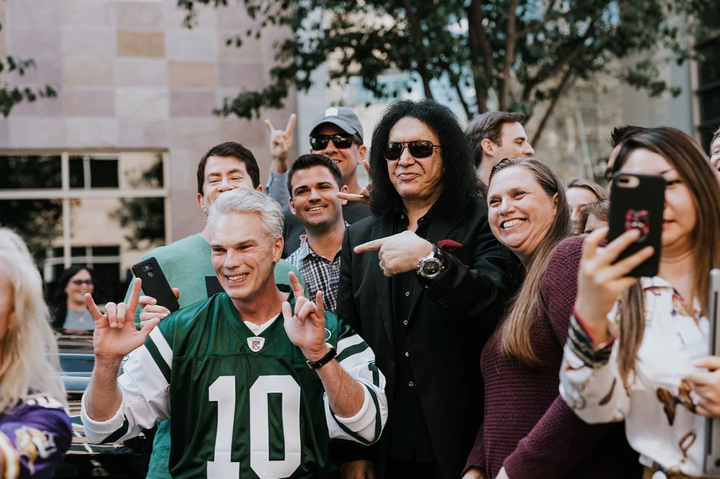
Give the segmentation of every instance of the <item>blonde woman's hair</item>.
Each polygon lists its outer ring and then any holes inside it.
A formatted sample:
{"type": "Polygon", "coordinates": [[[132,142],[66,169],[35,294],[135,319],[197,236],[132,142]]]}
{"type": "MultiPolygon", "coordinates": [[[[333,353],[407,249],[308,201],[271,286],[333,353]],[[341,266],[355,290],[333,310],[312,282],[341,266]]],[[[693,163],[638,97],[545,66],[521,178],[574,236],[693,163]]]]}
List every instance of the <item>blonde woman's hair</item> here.
{"type": "MultiPolygon", "coordinates": [[[[662,156],[677,172],[682,182],[689,189],[696,211],[697,222],[693,232],[693,260],[692,289],[694,298],[682,298],[691,306],[696,298],[700,303],[703,315],[707,315],[710,286],[710,271],[714,268],[720,268],[720,239],[718,235],[720,228],[720,186],[713,172],[707,157],[698,144],[687,134],[675,128],[663,127],[645,130],[624,142],[614,166],[615,171],[621,171],[624,164],[634,150],[645,149],[662,156]]],[[[619,324],[620,323],[618,360],[621,377],[627,385],[630,373],[634,373],[637,355],[643,339],[645,328],[645,312],[643,291],[639,283],[621,294],[618,306],[619,324]]]]}
{"type": "Polygon", "coordinates": [[[540,286],[549,262],[556,247],[571,234],[570,208],[567,202],[564,185],[561,180],[553,170],[545,164],[533,158],[505,158],[492,169],[489,182],[489,188],[497,173],[506,168],[521,167],[529,170],[546,195],[551,199],[557,194],[557,206],[555,218],[545,235],[524,265],[526,269],[525,278],[508,311],[500,327],[500,341],[505,355],[529,366],[539,366],[543,365],[532,347],[531,329],[533,325],[545,312],[540,295],[540,286]]]}
{"type": "Polygon", "coordinates": [[[49,311],[43,297],[43,282],[38,270],[25,244],[18,235],[6,228],[0,228],[0,275],[9,280],[12,293],[13,308],[10,315],[7,333],[0,346],[0,412],[7,413],[22,402],[39,395],[50,396],[61,403],[67,408],[65,388],[61,380],[57,345],[49,321],[49,311]]]}

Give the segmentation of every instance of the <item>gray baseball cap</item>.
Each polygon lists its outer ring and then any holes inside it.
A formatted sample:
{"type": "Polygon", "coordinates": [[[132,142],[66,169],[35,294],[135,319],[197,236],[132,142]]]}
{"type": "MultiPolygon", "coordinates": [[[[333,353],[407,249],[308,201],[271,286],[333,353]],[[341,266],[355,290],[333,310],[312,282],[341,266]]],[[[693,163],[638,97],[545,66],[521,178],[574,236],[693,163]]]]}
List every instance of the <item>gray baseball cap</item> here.
{"type": "Polygon", "coordinates": [[[356,114],[350,108],[344,107],[329,107],[321,112],[314,121],[310,136],[315,135],[320,126],[327,123],[333,124],[339,127],[348,134],[354,135],[358,135],[362,143],[363,140],[363,128],[356,114]]]}

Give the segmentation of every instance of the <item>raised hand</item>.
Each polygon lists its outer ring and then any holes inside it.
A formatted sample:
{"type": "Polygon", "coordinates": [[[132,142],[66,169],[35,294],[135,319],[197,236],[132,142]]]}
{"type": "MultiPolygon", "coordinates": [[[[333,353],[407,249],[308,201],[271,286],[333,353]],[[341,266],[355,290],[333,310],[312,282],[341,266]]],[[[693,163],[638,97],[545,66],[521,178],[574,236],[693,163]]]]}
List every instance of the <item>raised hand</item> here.
{"type": "Polygon", "coordinates": [[[354,252],[358,254],[373,251],[378,251],[379,265],[385,276],[390,277],[394,275],[416,270],[420,259],[432,253],[433,249],[432,244],[425,239],[421,238],[411,231],[405,231],[398,234],[368,242],[355,247],[354,252]]]}
{"type": "Polygon", "coordinates": [[[118,361],[135,349],[143,345],[149,333],[160,322],[159,318],[149,320],[144,323],[141,330],[137,330],[134,323],[134,315],[138,302],[142,285],[141,279],[135,279],[128,304],[122,303],[107,303],[104,315],[99,309],[90,294],[85,294],[85,301],[94,320],[95,324],[93,343],[95,354],[97,360],[118,361]]]}
{"type": "MultiPolygon", "coordinates": [[[[140,316],[141,324],[153,319],[157,319],[162,320],[170,314],[169,310],[163,306],[157,304],[157,300],[155,298],[145,295],[139,296],[139,305],[143,308],[140,316]]],[[[171,289],[177,300],[180,296],[180,292],[178,288],[173,288],[171,289]]]]}
{"type": "Polygon", "coordinates": [[[596,346],[610,338],[608,315],[621,293],[635,284],[639,279],[627,276],[633,269],[652,256],[653,248],[649,246],[632,255],[620,261],[612,263],[618,258],[619,254],[640,237],[640,231],[636,229],[628,230],[610,243],[604,249],[599,247],[600,242],[607,236],[608,228],[604,227],[595,231],[587,237],[584,243],[578,278],[578,293],[575,305],[575,309],[583,322],[591,328],[596,346]]]}
{"type": "Polygon", "coordinates": [[[296,114],[291,114],[285,130],[275,129],[269,120],[265,120],[266,126],[270,133],[270,150],[272,158],[279,161],[284,162],[287,160],[288,154],[293,140],[293,136],[296,120],[296,114]]]}
{"type": "Polygon", "coordinates": [[[282,311],[284,319],[284,327],[290,341],[301,349],[306,358],[315,361],[321,359],[328,351],[328,347],[325,342],[325,321],[322,291],[318,291],[315,303],[305,298],[303,288],[296,276],[290,271],[289,276],[295,299],[295,310],[293,311],[289,302],[283,302],[282,311]]]}
{"type": "MultiPolygon", "coordinates": [[[[370,197],[372,189],[372,183],[370,179],[364,188],[362,188],[360,194],[356,194],[343,192],[338,192],[337,194],[338,198],[348,201],[353,202],[357,202],[366,204],[370,204],[370,197]]],[[[363,159],[362,162],[368,174],[369,179],[370,177],[370,165],[367,160],[363,159]]]]}

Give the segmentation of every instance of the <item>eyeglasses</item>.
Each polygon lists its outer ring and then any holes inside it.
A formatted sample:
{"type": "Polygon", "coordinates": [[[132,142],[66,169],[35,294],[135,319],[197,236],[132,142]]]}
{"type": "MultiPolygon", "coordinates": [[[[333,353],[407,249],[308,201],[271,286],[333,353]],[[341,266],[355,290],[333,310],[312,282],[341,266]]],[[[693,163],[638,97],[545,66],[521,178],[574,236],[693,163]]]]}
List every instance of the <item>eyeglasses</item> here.
{"type": "Polygon", "coordinates": [[[396,161],[401,157],[405,146],[414,158],[425,158],[431,156],[433,153],[434,148],[438,148],[442,145],[434,145],[431,141],[423,140],[415,140],[417,141],[403,142],[389,142],[383,151],[384,157],[389,161],[396,161]]]}
{"type": "Polygon", "coordinates": [[[86,280],[77,279],[69,281],[73,284],[73,285],[78,286],[86,285],[91,286],[94,284],[92,279],[86,280]]]}
{"type": "Polygon", "coordinates": [[[347,135],[336,134],[332,135],[326,135],[310,136],[310,143],[312,150],[322,150],[326,149],[330,140],[332,140],[334,145],[338,149],[347,149],[351,147],[354,142],[361,143],[353,135],[347,135]]]}

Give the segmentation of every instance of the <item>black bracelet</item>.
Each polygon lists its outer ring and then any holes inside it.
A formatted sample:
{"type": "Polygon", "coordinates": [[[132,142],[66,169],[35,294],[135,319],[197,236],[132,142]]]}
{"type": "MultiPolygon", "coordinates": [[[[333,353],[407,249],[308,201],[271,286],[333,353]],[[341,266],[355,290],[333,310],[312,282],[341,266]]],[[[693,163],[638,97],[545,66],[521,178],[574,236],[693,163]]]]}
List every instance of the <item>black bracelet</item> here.
{"type": "Polygon", "coordinates": [[[320,368],[329,362],[336,357],[336,351],[333,346],[329,346],[329,350],[327,354],[317,361],[313,361],[309,359],[306,359],[306,363],[310,369],[315,369],[315,370],[320,368]]]}

